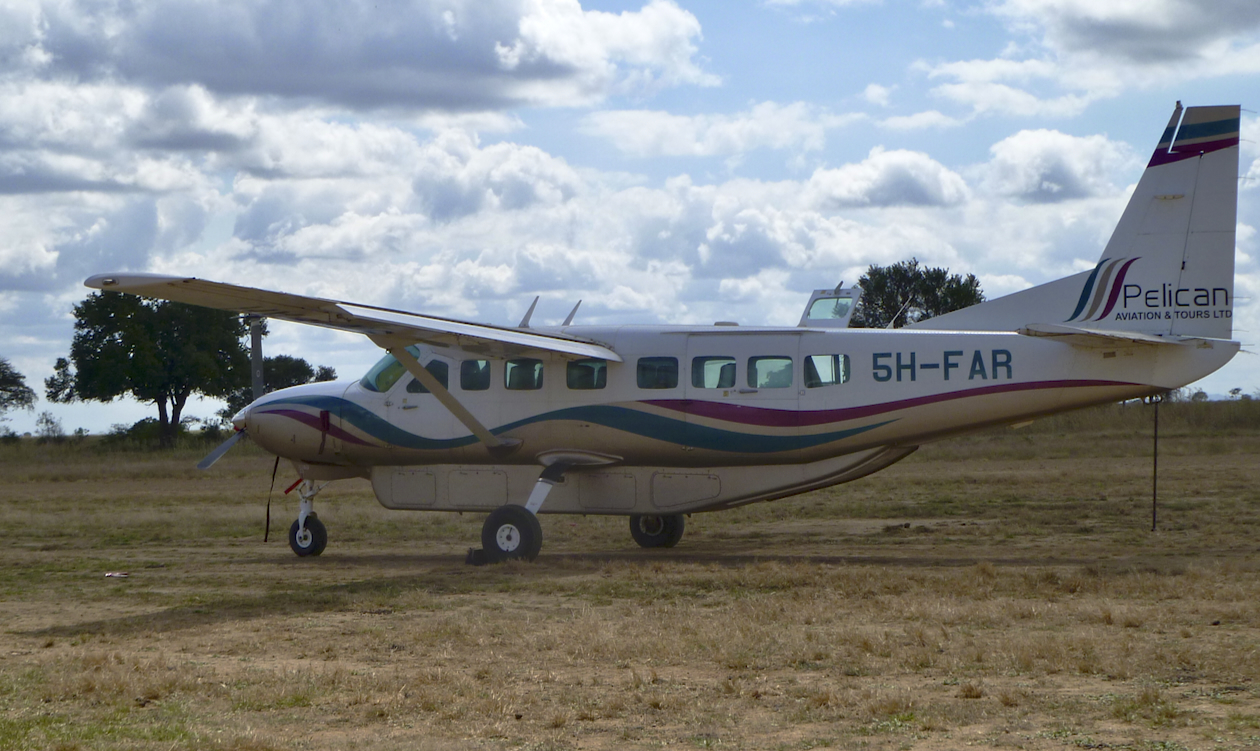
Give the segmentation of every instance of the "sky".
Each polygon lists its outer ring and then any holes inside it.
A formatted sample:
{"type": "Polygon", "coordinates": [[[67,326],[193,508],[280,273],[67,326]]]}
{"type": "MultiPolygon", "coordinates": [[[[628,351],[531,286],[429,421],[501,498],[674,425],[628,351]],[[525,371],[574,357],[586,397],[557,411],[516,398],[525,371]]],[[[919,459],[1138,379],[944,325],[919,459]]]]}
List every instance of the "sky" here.
{"type": "MultiPolygon", "coordinates": [[[[513,326],[537,294],[536,323],[559,323],[580,298],[579,322],[795,324],[811,290],[855,282],[867,266],[910,259],[978,276],[989,299],[1094,266],[1176,102],[1244,105],[1234,326],[1245,352],[1198,385],[1210,393],[1260,392],[1260,271],[1260,4],[1252,0],[433,0],[149,0],[142,2],[0,0],[0,350],[41,396],[33,412],[10,411],[6,426],[23,433],[47,409],[65,428],[102,432],[156,413],[131,400],[56,406],[41,397],[56,358],[67,356],[83,279],[98,272],[142,271],[189,276],[513,326]]],[[[265,352],[300,356],[350,377],[364,372],[381,352],[359,336],[272,321],[265,352]]],[[[191,402],[185,414],[210,417],[219,403],[191,402]]]]}

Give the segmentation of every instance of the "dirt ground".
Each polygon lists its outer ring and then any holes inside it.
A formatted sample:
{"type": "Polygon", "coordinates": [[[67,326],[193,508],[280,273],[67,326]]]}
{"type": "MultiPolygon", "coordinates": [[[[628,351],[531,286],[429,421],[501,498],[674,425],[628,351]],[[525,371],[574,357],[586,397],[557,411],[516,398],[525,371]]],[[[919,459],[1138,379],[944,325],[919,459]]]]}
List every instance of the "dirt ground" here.
{"type": "Polygon", "coordinates": [[[284,538],[297,504],[274,493],[270,543],[261,542],[271,459],[246,445],[205,474],[192,469],[198,453],[105,452],[85,446],[0,447],[0,749],[446,749],[797,748],[954,749],[967,746],[1039,749],[1228,749],[1260,747],[1260,571],[1256,533],[1260,512],[1260,431],[1173,430],[1161,443],[1159,529],[1152,533],[1149,439],[1128,428],[1114,433],[1066,424],[1032,433],[994,432],[929,446],[887,471],[848,485],[730,512],[694,515],[678,548],[649,551],[633,546],[624,518],[543,516],[544,551],[536,563],[465,567],[463,553],[477,542],[480,516],[386,511],[375,503],[365,482],[336,482],[316,502],[331,543],[319,559],[297,559],[284,538]]]}

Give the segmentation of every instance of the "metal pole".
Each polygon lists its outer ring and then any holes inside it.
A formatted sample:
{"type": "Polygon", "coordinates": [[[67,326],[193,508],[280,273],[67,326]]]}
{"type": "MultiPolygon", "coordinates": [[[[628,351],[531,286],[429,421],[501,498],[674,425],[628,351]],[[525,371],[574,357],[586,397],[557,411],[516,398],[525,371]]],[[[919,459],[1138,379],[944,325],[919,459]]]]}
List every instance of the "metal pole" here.
{"type": "Polygon", "coordinates": [[[245,318],[249,321],[251,340],[251,370],[253,399],[257,400],[265,394],[264,370],[262,348],[262,332],[263,320],[260,316],[250,315],[245,318]]]}
{"type": "Polygon", "coordinates": [[[1152,523],[1151,532],[1157,531],[1157,486],[1158,464],[1158,444],[1159,422],[1159,406],[1163,399],[1163,395],[1157,395],[1151,398],[1154,406],[1153,451],[1152,492],[1152,523]]]}

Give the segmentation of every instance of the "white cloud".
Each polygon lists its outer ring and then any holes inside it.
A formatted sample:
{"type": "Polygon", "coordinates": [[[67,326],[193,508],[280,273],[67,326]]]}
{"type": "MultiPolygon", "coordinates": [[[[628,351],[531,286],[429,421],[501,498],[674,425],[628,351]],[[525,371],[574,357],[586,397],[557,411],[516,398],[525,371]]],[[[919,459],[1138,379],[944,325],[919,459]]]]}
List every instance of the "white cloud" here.
{"type": "Polygon", "coordinates": [[[812,151],[825,147],[827,130],[842,127],[863,118],[860,114],[835,115],[801,102],[784,105],[763,101],[748,111],[734,116],[720,115],[681,116],[658,111],[632,110],[595,112],[583,119],[582,128],[586,133],[606,138],[619,150],[637,156],[704,156],[742,154],[760,148],[812,151]]]}
{"type": "Polygon", "coordinates": [[[944,79],[932,93],[982,113],[1044,117],[1074,117],[1093,101],[1119,96],[1122,92],[1199,79],[1260,72],[1260,5],[1250,0],[1119,0],[1110,3],[1091,0],[994,0],[985,9],[1004,21],[1015,38],[998,57],[916,66],[929,72],[930,79],[944,79]]]}
{"type": "Polygon", "coordinates": [[[969,192],[963,178],[923,153],[903,150],[888,151],[876,146],[863,162],[832,169],[818,169],[810,179],[806,190],[812,204],[825,208],[908,205],[913,206],[946,206],[958,204],[966,200],[969,192]]]}
{"type": "Polygon", "coordinates": [[[189,0],[163,0],[137,5],[70,1],[40,5],[37,14],[12,11],[12,32],[0,38],[0,49],[7,59],[30,59],[27,71],[39,70],[51,77],[103,82],[111,81],[149,87],[199,86],[221,97],[250,96],[274,97],[294,103],[323,102],[353,109],[398,109],[463,113],[526,104],[554,105],[596,102],[616,91],[649,91],[664,86],[717,84],[718,78],[701,70],[695,58],[701,29],[695,17],[669,0],[651,0],[641,10],[616,14],[583,10],[576,0],[423,0],[401,5],[372,3],[367,0],[233,0],[210,4],[189,0]]]}
{"type": "Polygon", "coordinates": [[[870,83],[864,90],[862,96],[865,100],[873,104],[883,107],[887,107],[890,103],[891,93],[897,87],[887,87],[874,83],[870,83]]]}
{"type": "Polygon", "coordinates": [[[1052,130],[1023,130],[993,145],[990,150],[994,158],[981,169],[982,185],[994,193],[1034,202],[1054,202],[1116,193],[1112,177],[1124,168],[1136,166],[1136,156],[1127,145],[1110,141],[1103,135],[1076,137],[1052,130]]]}
{"type": "Polygon", "coordinates": [[[936,110],[930,110],[907,116],[895,116],[887,118],[879,122],[881,126],[895,130],[903,131],[933,128],[945,128],[961,126],[965,121],[945,115],[936,110]]]}

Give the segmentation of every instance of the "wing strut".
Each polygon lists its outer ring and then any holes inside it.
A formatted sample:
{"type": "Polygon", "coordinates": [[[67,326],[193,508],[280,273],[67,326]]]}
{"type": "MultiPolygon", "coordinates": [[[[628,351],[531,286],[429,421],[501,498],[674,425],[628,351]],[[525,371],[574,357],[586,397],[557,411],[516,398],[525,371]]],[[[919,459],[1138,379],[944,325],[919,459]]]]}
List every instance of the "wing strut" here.
{"type": "Polygon", "coordinates": [[[467,428],[485,445],[492,455],[500,456],[508,454],[517,449],[523,443],[518,439],[504,439],[496,436],[478,420],[406,349],[406,345],[392,341],[383,337],[371,336],[372,341],[390,353],[417,379],[467,428]]]}

